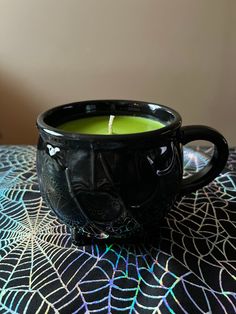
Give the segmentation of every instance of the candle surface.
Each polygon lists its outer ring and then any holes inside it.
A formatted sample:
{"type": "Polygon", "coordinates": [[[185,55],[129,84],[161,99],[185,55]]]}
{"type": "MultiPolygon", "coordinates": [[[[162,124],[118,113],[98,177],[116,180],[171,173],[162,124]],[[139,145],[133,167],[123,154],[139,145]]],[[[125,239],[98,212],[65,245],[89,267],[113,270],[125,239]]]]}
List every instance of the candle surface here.
{"type": "MultiPolygon", "coordinates": [[[[112,134],[128,134],[144,132],[160,129],[165,125],[156,120],[135,116],[129,116],[117,115],[114,119],[112,126],[112,134]]],[[[108,128],[109,120],[110,116],[93,116],[95,117],[82,118],[74,120],[71,120],[65,123],[58,126],[59,129],[75,133],[92,134],[109,135],[108,128]]]]}

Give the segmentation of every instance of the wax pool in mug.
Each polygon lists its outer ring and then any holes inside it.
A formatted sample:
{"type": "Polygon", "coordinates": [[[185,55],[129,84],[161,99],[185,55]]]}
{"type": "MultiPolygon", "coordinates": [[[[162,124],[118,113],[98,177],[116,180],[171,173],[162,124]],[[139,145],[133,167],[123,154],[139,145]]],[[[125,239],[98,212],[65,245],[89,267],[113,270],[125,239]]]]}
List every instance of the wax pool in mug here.
{"type": "Polygon", "coordinates": [[[90,134],[99,134],[103,135],[116,134],[129,134],[156,130],[164,127],[164,124],[156,120],[140,117],[134,116],[130,116],[116,115],[118,116],[111,116],[114,117],[111,122],[110,116],[99,116],[83,118],[72,120],[58,126],[56,127],[62,130],[71,132],[75,133],[90,134]]]}

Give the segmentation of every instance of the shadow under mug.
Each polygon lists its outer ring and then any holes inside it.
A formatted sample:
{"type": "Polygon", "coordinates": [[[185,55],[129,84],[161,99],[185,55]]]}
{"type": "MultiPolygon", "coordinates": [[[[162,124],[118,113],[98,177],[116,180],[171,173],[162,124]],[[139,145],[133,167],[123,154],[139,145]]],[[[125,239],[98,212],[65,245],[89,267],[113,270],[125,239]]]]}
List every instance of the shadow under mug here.
{"type": "Polygon", "coordinates": [[[89,239],[109,240],[139,238],[144,234],[154,234],[163,219],[171,208],[178,197],[196,190],[211,182],[223,169],[228,157],[228,146],[224,137],[217,131],[206,126],[187,126],[181,127],[181,117],[176,111],[163,105],[129,100],[92,100],[73,103],[55,107],[38,116],[37,125],[40,133],[37,152],[37,170],[40,189],[47,204],[55,213],[61,221],[70,227],[75,242],[80,243],[80,239],[89,239]],[[66,132],[57,127],[64,122],[80,118],[100,115],[125,115],[140,116],[159,120],[165,127],[152,131],[132,134],[118,135],[94,135],[66,132]],[[187,179],[183,179],[183,145],[194,140],[205,140],[214,144],[214,153],[208,165],[198,173],[187,179]]]}

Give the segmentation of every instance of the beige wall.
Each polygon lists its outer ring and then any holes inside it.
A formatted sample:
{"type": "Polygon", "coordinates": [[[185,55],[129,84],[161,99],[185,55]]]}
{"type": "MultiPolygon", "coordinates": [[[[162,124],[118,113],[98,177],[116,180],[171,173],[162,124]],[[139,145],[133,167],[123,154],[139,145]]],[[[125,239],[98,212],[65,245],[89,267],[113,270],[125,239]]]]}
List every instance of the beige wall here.
{"type": "Polygon", "coordinates": [[[82,0],[0,0],[0,143],[36,143],[37,135],[35,120],[38,113],[52,106],[79,100],[101,98],[119,98],[152,101],[170,105],[181,113],[185,124],[205,124],[210,125],[222,131],[232,144],[236,145],[236,90],[235,86],[236,72],[236,0],[82,0]]]}

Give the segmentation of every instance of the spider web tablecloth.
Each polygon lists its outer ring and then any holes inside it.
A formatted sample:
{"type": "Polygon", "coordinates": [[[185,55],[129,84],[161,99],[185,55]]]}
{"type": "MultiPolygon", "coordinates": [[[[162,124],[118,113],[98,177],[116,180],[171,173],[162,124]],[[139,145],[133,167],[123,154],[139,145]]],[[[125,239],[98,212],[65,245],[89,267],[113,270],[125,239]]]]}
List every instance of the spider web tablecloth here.
{"type": "MultiPolygon", "coordinates": [[[[183,198],[170,212],[161,230],[161,239],[158,245],[91,245],[77,248],[72,246],[69,231],[46,206],[41,197],[38,187],[35,166],[35,146],[0,146],[0,313],[140,313],[236,313],[236,150],[232,150],[225,171],[216,180],[206,187],[183,198]]],[[[203,166],[207,162],[210,149],[204,149],[206,155],[202,154],[200,149],[195,150],[188,148],[185,152],[185,177],[203,166]]]]}

